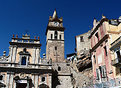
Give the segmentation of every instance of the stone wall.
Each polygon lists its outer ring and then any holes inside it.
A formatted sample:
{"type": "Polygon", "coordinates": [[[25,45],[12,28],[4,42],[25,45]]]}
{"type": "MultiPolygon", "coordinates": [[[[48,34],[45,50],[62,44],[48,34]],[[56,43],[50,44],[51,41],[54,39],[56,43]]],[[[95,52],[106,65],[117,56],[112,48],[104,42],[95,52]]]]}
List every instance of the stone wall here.
{"type": "Polygon", "coordinates": [[[56,41],[52,40],[48,40],[46,47],[46,58],[48,59],[52,59],[52,62],[63,62],[64,60],[64,41],[58,41],[54,40],[56,41]],[[55,48],[55,47],[57,47],[56,51],[55,48]]]}
{"type": "Polygon", "coordinates": [[[77,72],[72,69],[71,70],[73,74],[73,82],[74,88],[78,88],[76,87],[81,88],[87,88],[85,87],[89,88],[93,88],[93,77],[92,68],[88,68],[86,69],[81,72],[77,72]]]}

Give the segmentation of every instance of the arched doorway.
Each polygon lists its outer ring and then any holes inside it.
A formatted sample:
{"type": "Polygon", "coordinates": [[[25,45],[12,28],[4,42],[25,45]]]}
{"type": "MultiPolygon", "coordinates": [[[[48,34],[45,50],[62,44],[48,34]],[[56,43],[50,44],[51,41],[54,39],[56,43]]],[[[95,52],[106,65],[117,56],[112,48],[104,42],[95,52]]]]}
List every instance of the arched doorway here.
{"type": "Polygon", "coordinates": [[[32,88],[33,86],[32,79],[30,77],[26,76],[21,78],[18,76],[14,77],[14,79],[16,84],[16,88],[32,88]]]}
{"type": "Polygon", "coordinates": [[[49,88],[49,86],[45,84],[41,84],[40,86],[39,84],[39,88],[49,88]]]}

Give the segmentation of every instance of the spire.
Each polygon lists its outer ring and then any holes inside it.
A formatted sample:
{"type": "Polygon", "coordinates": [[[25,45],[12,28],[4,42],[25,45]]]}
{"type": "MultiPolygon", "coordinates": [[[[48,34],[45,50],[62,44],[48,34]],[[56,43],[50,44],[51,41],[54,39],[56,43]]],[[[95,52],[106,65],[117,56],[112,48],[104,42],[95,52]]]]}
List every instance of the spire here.
{"type": "Polygon", "coordinates": [[[57,13],[55,8],[53,15],[53,19],[58,18],[57,13]]]}

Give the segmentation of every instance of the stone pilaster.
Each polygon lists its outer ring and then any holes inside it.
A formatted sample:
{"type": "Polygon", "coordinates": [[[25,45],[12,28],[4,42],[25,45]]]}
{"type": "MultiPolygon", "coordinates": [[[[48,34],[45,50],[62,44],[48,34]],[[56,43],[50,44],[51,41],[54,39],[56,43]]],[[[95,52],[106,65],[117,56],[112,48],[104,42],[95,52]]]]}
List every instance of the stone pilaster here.
{"type": "Polygon", "coordinates": [[[35,75],[35,88],[38,88],[38,75],[35,75]]]}
{"type": "Polygon", "coordinates": [[[10,87],[8,88],[13,88],[13,81],[14,73],[11,73],[10,80],[10,87]]]}
{"type": "MultiPolygon", "coordinates": [[[[14,63],[15,63],[16,57],[17,47],[15,46],[13,47],[13,51],[12,60],[10,60],[14,63]]],[[[13,64],[12,66],[14,66],[13,64]]]]}
{"type": "Polygon", "coordinates": [[[34,87],[31,88],[35,88],[35,81],[34,78],[35,78],[33,73],[32,78],[32,82],[34,85],[34,87]]]}
{"type": "Polygon", "coordinates": [[[52,74],[48,75],[48,84],[49,88],[52,88],[52,75],[50,75],[52,74]]]}
{"type": "Polygon", "coordinates": [[[14,79],[14,84],[13,88],[16,88],[16,83],[14,79]]]}
{"type": "MultiPolygon", "coordinates": [[[[32,59],[32,63],[35,64],[36,52],[36,48],[34,48],[33,56],[32,59]]],[[[34,69],[34,66],[33,67],[34,69]]]]}
{"type": "Polygon", "coordinates": [[[10,79],[10,73],[7,73],[6,85],[6,88],[9,88],[9,85],[10,81],[9,83],[10,79]]]}
{"type": "MultiPolygon", "coordinates": [[[[13,50],[13,46],[10,46],[10,51],[9,55],[10,53],[9,62],[13,61],[12,60],[13,50]]],[[[10,67],[10,64],[9,65],[10,67]]]]}

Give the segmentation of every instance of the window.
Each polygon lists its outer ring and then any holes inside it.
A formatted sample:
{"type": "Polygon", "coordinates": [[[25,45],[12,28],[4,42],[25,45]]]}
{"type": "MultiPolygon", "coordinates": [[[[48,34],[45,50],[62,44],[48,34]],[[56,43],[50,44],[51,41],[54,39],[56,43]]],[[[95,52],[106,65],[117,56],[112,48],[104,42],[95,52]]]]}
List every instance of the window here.
{"type": "Polygon", "coordinates": [[[93,58],[94,56],[94,62],[96,65],[96,59],[94,54],[93,58]]]}
{"type": "Polygon", "coordinates": [[[117,58],[121,58],[120,51],[117,51],[116,54],[117,54],[117,58]]]}
{"type": "Polygon", "coordinates": [[[57,50],[57,47],[55,45],[55,50],[57,50]]]}
{"type": "Polygon", "coordinates": [[[104,50],[106,57],[107,55],[107,49],[105,45],[104,50]]]}
{"type": "Polygon", "coordinates": [[[61,39],[61,34],[60,36],[60,41],[61,39]]]}
{"type": "Polygon", "coordinates": [[[53,39],[53,34],[51,34],[51,39],[53,39]]]}
{"type": "Polygon", "coordinates": [[[57,31],[55,31],[54,36],[54,37],[56,40],[58,35],[57,31]]]}
{"type": "Polygon", "coordinates": [[[18,54],[20,55],[19,62],[20,65],[28,65],[29,61],[29,57],[32,55],[27,51],[26,47],[25,49],[24,47],[22,52],[21,50],[18,54]]]}
{"type": "Polygon", "coordinates": [[[59,71],[61,71],[61,67],[59,65],[58,70],[59,71]]]}
{"type": "Polygon", "coordinates": [[[99,70],[101,78],[102,78],[102,68],[103,67],[99,66],[99,70]]]}
{"type": "Polygon", "coordinates": [[[3,78],[2,74],[1,76],[0,74],[0,80],[4,79],[3,78]]]}
{"type": "Polygon", "coordinates": [[[103,78],[107,77],[106,68],[106,66],[101,66],[101,73],[102,71],[101,75],[102,73],[102,78],[103,78]]]}
{"type": "Polygon", "coordinates": [[[26,57],[22,57],[21,64],[22,65],[26,65],[26,57]]]}
{"type": "Polygon", "coordinates": [[[45,77],[42,77],[41,80],[43,83],[45,81],[45,77]]]}
{"type": "Polygon", "coordinates": [[[96,69],[96,80],[99,80],[99,76],[98,69],[96,69]]]}
{"type": "Polygon", "coordinates": [[[83,36],[80,36],[80,42],[84,42],[83,36]]]}
{"type": "Polygon", "coordinates": [[[99,41],[98,31],[95,35],[98,41],[99,41]]]}

